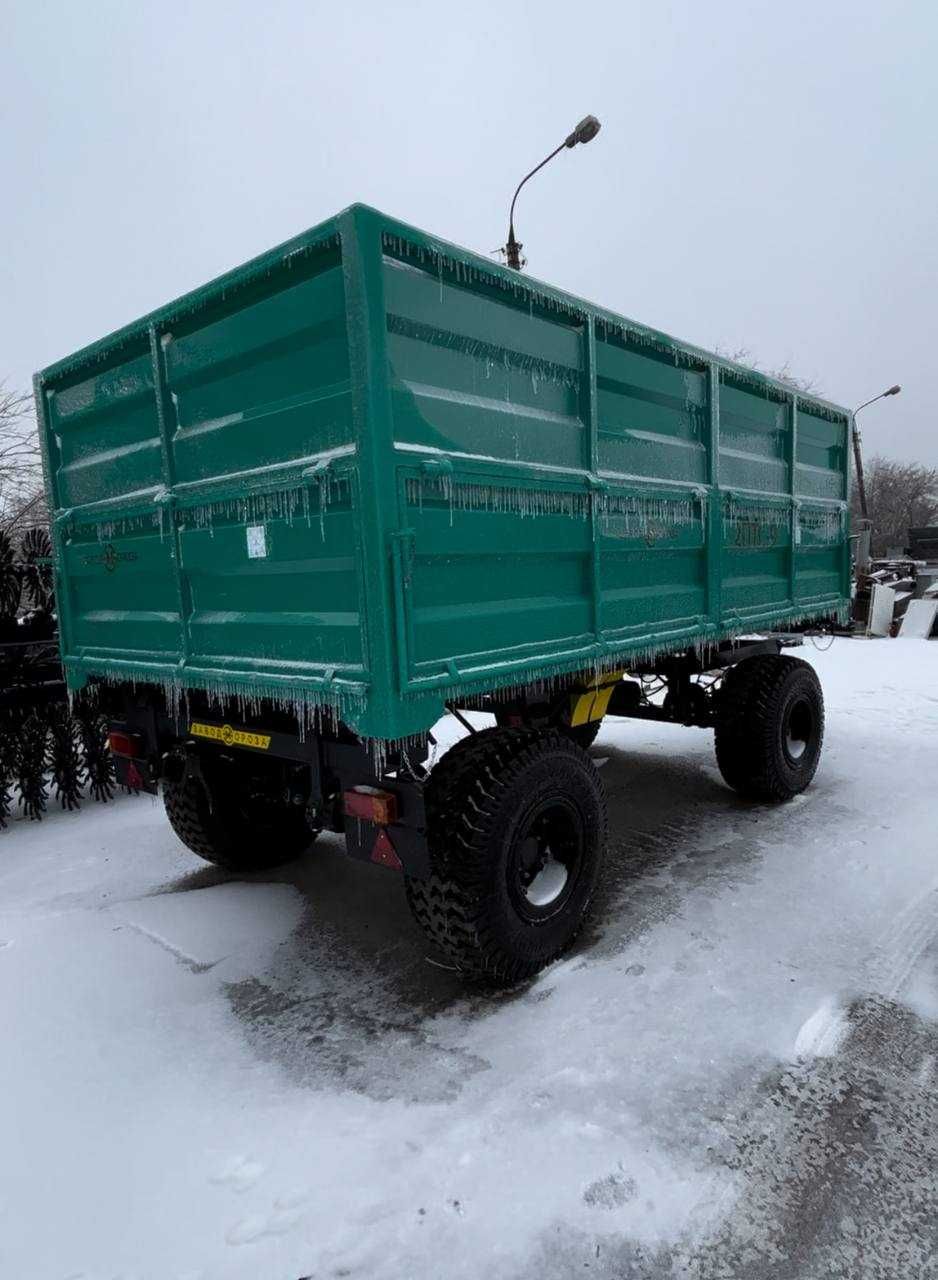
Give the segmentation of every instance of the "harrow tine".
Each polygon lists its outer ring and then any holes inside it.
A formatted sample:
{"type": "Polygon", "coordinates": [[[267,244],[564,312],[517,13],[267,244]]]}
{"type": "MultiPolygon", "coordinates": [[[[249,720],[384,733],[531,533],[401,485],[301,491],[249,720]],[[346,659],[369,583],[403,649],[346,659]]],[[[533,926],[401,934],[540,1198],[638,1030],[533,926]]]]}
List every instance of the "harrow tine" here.
{"type": "Polygon", "coordinates": [[[107,726],[104,718],[96,706],[85,703],[77,705],[75,715],[79,728],[84,764],[87,771],[91,792],[95,800],[104,803],[113,798],[115,791],[115,779],[113,761],[107,746],[107,726]]]}
{"type": "Polygon", "coordinates": [[[23,720],[19,730],[16,767],[17,783],[20,793],[20,800],[25,816],[39,821],[46,810],[48,787],[45,770],[46,766],[47,740],[49,731],[48,723],[38,710],[32,710],[23,720]]]}
{"type": "Polygon", "coordinates": [[[55,788],[55,794],[63,809],[73,811],[80,808],[81,794],[87,771],[82,756],[79,726],[65,703],[49,705],[49,739],[48,766],[51,771],[55,788]]]}

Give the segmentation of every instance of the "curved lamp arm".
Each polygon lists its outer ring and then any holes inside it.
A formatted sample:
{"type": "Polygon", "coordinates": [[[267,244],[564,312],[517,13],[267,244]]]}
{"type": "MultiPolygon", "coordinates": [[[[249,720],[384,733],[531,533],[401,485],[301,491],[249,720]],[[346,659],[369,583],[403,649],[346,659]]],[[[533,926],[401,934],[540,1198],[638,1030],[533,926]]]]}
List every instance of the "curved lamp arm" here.
{"type": "Polygon", "coordinates": [[[507,265],[514,269],[521,270],[521,243],[516,240],[513,222],[515,204],[519,193],[524,184],[565,148],[571,148],[580,143],[586,143],[592,140],[599,131],[601,126],[598,119],[591,115],[584,118],[559,146],[522,178],[515,191],[510,206],[508,241],[505,247],[507,265]]]}
{"type": "Polygon", "coordinates": [[[900,384],[896,384],[885,391],[858,406],[853,412],[853,423],[852,440],[858,493],[862,515],[865,520],[869,519],[859,431],[856,424],[856,416],[861,410],[883,398],[899,394],[901,390],[900,384]]]}

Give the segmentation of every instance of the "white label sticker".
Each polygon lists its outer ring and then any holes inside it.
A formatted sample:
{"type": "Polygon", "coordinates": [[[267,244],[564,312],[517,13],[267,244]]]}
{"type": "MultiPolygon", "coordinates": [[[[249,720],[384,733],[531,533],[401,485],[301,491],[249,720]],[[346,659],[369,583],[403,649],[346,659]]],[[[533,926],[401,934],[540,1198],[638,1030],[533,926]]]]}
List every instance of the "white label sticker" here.
{"type": "Polygon", "coordinates": [[[249,558],[267,558],[266,531],[264,525],[255,525],[246,527],[247,553],[249,558]]]}

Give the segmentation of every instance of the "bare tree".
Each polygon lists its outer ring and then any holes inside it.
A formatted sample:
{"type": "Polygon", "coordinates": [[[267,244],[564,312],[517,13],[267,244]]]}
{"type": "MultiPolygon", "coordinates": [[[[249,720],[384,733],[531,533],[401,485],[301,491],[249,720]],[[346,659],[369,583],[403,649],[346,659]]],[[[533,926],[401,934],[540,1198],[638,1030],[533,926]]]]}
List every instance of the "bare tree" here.
{"type": "Polygon", "coordinates": [[[48,519],[43,484],[40,451],[31,396],[9,390],[0,383],[0,529],[8,533],[39,524],[46,524],[48,519]]]}
{"type": "Polygon", "coordinates": [[[794,374],[788,361],[776,369],[765,369],[749,347],[728,348],[718,344],[715,350],[717,354],[729,360],[755,370],[784,383],[796,390],[807,395],[822,395],[823,391],[816,379],[804,377],[794,374]]]}
{"type": "Polygon", "coordinates": [[[783,365],[776,369],[767,371],[769,376],[790,386],[794,389],[806,395],[812,395],[819,396],[823,395],[823,388],[815,378],[796,375],[791,369],[790,362],[786,361],[783,365]]]}
{"type": "MultiPolygon", "coordinates": [[[[891,547],[903,548],[908,544],[908,529],[938,523],[938,468],[930,468],[919,463],[907,463],[876,456],[867,463],[864,469],[868,509],[872,527],[872,553],[882,557],[891,547]]],[[[852,498],[853,514],[855,518],[861,515],[855,486],[852,498]]]]}

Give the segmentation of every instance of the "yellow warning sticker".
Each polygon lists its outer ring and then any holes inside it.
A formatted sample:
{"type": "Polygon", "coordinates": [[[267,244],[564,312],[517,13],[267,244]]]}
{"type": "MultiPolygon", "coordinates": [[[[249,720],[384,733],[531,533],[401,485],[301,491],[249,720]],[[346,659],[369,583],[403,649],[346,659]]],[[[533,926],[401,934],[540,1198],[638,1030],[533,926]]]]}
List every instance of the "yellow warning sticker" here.
{"type": "Polygon", "coordinates": [[[254,733],[234,728],[227,724],[219,726],[193,722],[189,731],[191,735],[216,741],[228,746],[237,746],[248,747],[261,750],[268,750],[271,740],[270,735],[254,733]]]}
{"type": "Polygon", "coordinates": [[[624,671],[615,671],[607,674],[598,679],[593,687],[585,693],[576,693],[571,696],[571,715],[570,724],[574,727],[602,719],[606,712],[614,688],[623,675],[624,671]]]}

